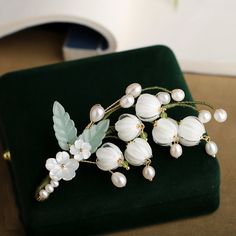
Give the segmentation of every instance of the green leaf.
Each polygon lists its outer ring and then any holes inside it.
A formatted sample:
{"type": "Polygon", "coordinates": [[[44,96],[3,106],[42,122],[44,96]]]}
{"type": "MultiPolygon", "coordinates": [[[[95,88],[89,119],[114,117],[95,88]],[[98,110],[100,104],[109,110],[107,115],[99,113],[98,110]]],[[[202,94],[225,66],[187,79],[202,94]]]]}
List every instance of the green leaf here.
{"type": "Polygon", "coordinates": [[[106,119],[101,121],[97,124],[92,126],[92,127],[85,129],[80,137],[81,138],[82,138],[84,142],[88,142],[91,146],[92,147],[91,152],[92,153],[94,153],[97,149],[102,143],[102,141],[106,135],[107,129],[108,131],[110,120],[108,119],[106,119]]]}
{"type": "Polygon", "coordinates": [[[69,115],[65,110],[61,104],[59,102],[55,101],[53,107],[53,120],[54,124],[53,126],[55,133],[55,135],[58,141],[59,146],[64,150],[69,150],[69,146],[73,144],[77,138],[77,130],[75,127],[73,120],[71,120],[69,115]]]}

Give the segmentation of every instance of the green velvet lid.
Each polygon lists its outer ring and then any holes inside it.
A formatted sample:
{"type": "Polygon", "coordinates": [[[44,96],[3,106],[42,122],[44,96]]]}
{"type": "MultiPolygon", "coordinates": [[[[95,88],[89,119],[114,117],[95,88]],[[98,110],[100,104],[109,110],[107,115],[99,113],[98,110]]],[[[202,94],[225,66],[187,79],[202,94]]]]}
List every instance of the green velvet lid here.
{"type": "MultiPolygon", "coordinates": [[[[81,164],[74,179],[68,182],[61,181],[59,186],[47,201],[38,203],[34,198],[35,190],[39,183],[48,173],[44,166],[47,158],[54,157],[60,149],[54,134],[52,118],[52,107],[55,100],[59,101],[65,108],[75,122],[79,133],[83,131],[89,120],[89,111],[92,105],[99,103],[106,107],[123,95],[126,86],[134,82],[138,82],[144,87],[158,85],[169,89],[182,88],[185,92],[187,101],[192,99],[177,62],[171,50],[163,46],[151,47],[80,60],[68,62],[6,74],[0,78],[0,115],[2,135],[6,146],[10,151],[12,159],[10,163],[16,196],[16,200],[20,209],[21,218],[29,235],[45,235],[49,233],[70,233],[76,235],[84,235],[118,230],[150,224],[177,218],[197,215],[214,211],[219,206],[219,167],[217,159],[209,157],[205,152],[203,144],[191,148],[183,147],[183,156],[177,160],[170,157],[169,148],[156,145],[150,136],[149,142],[153,150],[152,164],[156,170],[156,177],[151,183],[142,177],[142,167],[133,167],[128,171],[121,169],[127,178],[127,187],[119,189],[112,186],[110,172],[104,172],[92,165],[81,164]]],[[[194,114],[193,110],[177,108],[168,113],[172,117],[179,120],[187,115],[194,114]]],[[[150,135],[151,126],[148,127],[150,135]]]]}

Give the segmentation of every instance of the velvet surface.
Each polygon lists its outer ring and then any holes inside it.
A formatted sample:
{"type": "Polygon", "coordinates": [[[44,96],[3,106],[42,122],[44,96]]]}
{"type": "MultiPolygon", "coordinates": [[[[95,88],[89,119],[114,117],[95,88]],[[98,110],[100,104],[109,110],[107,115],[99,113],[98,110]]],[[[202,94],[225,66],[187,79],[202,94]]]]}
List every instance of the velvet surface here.
{"type": "MultiPolygon", "coordinates": [[[[125,174],[128,180],[127,187],[120,189],[115,188],[110,181],[110,173],[98,170],[95,166],[82,163],[77,171],[77,177],[69,182],[61,181],[59,186],[46,202],[39,203],[34,200],[34,191],[40,182],[48,173],[44,167],[46,159],[54,156],[60,150],[54,135],[52,119],[52,105],[55,100],[59,101],[69,113],[75,122],[79,133],[84,129],[89,120],[88,116],[91,105],[99,103],[106,107],[123,95],[127,85],[133,82],[139,82],[144,87],[156,85],[165,87],[169,89],[181,88],[185,91],[187,100],[192,99],[179,67],[171,50],[163,46],[146,48],[58,64],[6,74],[0,80],[0,114],[2,134],[6,146],[11,152],[12,160],[10,164],[16,195],[16,199],[20,208],[22,220],[29,235],[45,235],[49,233],[72,233],[83,235],[117,230],[155,223],[176,218],[197,215],[214,211],[219,206],[219,186],[220,182],[219,167],[217,159],[210,158],[205,152],[203,145],[189,148],[183,147],[183,156],[177,160],[170,157],[168,148],[158,146],[154,144],[151,138],[149,140],[153,150],[153,156],[152,163],[156,170],[156,178],[151,182],[146,181],[142,176],[142,167],[131,168],[131,171],[119,170],[125,174]]],[[[176,119],[180,119],[184,116],[194,114],[192,110],[177,108],[168,113],[176,119]]],[[[148,130],[149,135],[151,127],[149,125],[148,130]]]]}

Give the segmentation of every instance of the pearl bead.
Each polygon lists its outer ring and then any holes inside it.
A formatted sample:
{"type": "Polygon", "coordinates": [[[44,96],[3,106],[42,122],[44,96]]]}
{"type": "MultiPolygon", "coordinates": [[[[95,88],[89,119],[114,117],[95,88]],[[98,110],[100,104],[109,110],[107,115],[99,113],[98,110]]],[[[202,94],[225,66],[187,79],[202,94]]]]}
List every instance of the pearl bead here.
{"type": "Polygon", "coordinates": [[[214,116],[214,117],[216,121],[221,123],[225,121],[226,121],[227,117],[227,112],[223,109],[217,109],[216,111],[215,109],[214,116]]]}
{"type": "Polygon", "coordinates": [[[184,91],[181,89],[174,89],[173,91],[172,89],[171,96],[174,101],[182,101],[184,99],[185,95],[184,91]]]}
{"type": "Polygon", "coordinates": [[[53,187],[55,188],[59,186],[59,182],[54,180],[51,180],[50,183],[52,186],[53,187]]]}
{"type": "Polygon", "coordinates": [[[212,116],[210,112],[207,110],[201,110],[200,112],[199,110],[199,115],[198,116],[199,120],[203,123],[206,123],[210,121],[212,116]]]}
{"type": "Polygon", "coordinates": [[[48,184],[45,186],[45,190],[49,193],[52,193],[54,191],[54,187],[50,184],[48,184]]]}
{"type": "Polygon", "coordinates": [[[40,189],[39,195],[41,199],[45,199],[48,198],[49,194],[46,190],[42,189],[41,191],[40,189]]]}
{"type": "Polygon", "coordinates": [[[211,141],[210,140],[207,144],[206,142],[205,149],[208,155],[210,155],[214,157],[215,157],[218,151],[218,148],[215,142],[211,141]]]}
{"type": "Polygon", "coordinates": [[[124,108],[128,108],[132,106],[133,105],[135,100],[134,101],[134,97],[130,94],[126,94],[128,95],[124,95],[120,100],[120,106],[124,108]]]}
{"type": "Polygon", "coordinates": [[[116,172],[112,174],[111,179],[112,182],[116,187],[121,188],[126,186],[127,180],[125,176],[124,174],[123,176],[123,174],[119,172],[116,172]]]}
{"type": "Polygon", "coordinates": [[[125,93],[128,94],[132,95],[134,98],[138,97],[141,93],[142,92],[142,88],[140,84],[136,83],[133,83],[129,85],[126,89],[125,93]]]}
{"type": "Polygon", "coordinates": [[[155,176],[155,169],[151,166],[145,166],[143,169],[142,173],[144,177],[145,178],[149,180],[150,181],[152,181],[155,176]]]}
{"type": "Polygon", "coordinates": [[[105,112],[104,108],[99,104],[97,104],[93,106],[90,111],[90,120],[93,122],[97,122],[101,120],[104,116],[105,112]]]}
{"type": "Polygon", "coordinates": [[[170,149],[170,152],[171,156],[177,159],[178,158],[182,155],[182,146],[179,144],[173,144],[170,149]]]}
{"type": "Polygon", "coordinates": [[[164,104],[165,105],[170,103],[171,99],[170,94],[166,92],[159,92],[157,95],[158,100],[162,103],[160,104],[164,104]]]}

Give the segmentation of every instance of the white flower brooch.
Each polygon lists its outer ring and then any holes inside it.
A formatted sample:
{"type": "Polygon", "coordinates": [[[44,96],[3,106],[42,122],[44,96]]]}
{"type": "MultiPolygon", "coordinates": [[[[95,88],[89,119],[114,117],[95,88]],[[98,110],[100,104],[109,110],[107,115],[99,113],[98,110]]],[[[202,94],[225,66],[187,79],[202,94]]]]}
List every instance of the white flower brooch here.
{"type": "Polygon", "coordinates": [[[215,157],[218,150],[216,143],[212,141],[206,133],[204,124],[211,120],[211,113],[207,110],[202,110],[198,111],[195,105],[204,105],[215,111],[213,116],[217,122],[224,122],[227,118],[227,114],[225,110],[221,109],[216,109],[211,105],[205,102],[199,101],[184,101],[185,94],[183,90],[177,89],[170,91],[164,88],[156,86],[142,89],[141,85],[137,83],[133,83],[126,88],[125,95],[105,109],[99,104],[94,105],[90,111],[90,122],[81,134],[78,137],[74,123],[68,114],[60,103],[55,102],[53,106],[53,118],[55,135],[58,141],[59,146],[63,150],[57,153],[55,158],[49,158],[46,162],[46,168],[50,173],[43,181],[36,191],[36,200],[42,201],[48,198],[55,188],[59,186],[59,181],[62,180],[68,181],[74,178],[80,163],[95,164],[101,170],[106,171],[111,173],[111,180],[115,187],[121,188],[126,186],[127,180],[124,174],[120,172],[114,172],[117,168],[122,167],[129,171],[130,166],[144,166],[142,173],[145,179],[152,181],[155,176],[155,170],[151,163],[153,156],[152,149],[148,141],[148,135],[145,131],[144,121],[153,125],[151,136],[154,142],[158,145],[170,147],[170,155],[176,159],[182,155],[183,151],[182,146],[193,146],[197,145],[202,141],[206,142],[205,149],[210,156],[215,157]],[[198,112],[198,116],[188,116],[180,121],[176,121],[168,116],[167,111],[175,107],[185,107],[190,108],[198,112]],[[109,116],[120,108],[131,109],[135,107],[135,115],[127,113],[122,114],[114,125],[110,125],[109,116]],[[102,142],[107,138],[111,139],[115,138],[126,142],[126,149],[122,151],[118,146],[110,142],[102,142]],[[96,160],[88,160],[89,158],[94,159],[94,152],[96,155],[96,160]],[[154,94],[146,93],[151,90],[154,94]]]}

